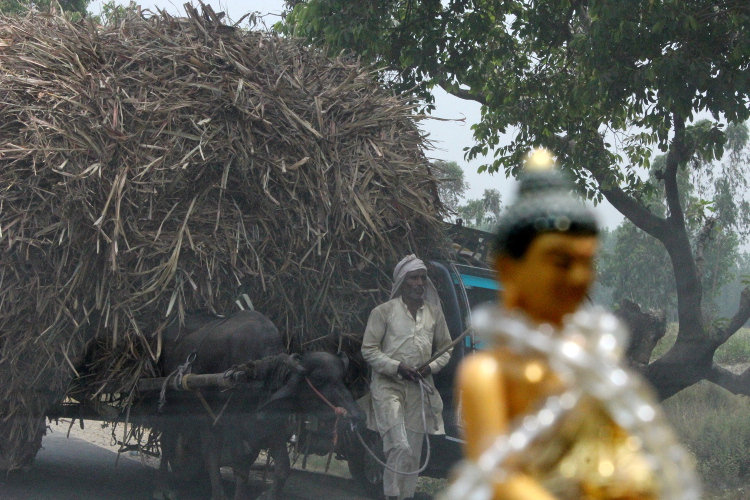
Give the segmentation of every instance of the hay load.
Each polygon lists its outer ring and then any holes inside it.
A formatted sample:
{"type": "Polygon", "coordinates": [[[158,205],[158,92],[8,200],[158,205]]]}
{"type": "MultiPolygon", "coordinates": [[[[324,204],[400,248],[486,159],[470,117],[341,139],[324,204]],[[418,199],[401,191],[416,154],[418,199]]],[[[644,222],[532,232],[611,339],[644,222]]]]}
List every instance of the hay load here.
{"type": "Polygon", "coordinates": [[[168,322],[191,311],[228,312],[243,292],[286,333],[290,350],[307,350],[333,331],[356,338],[371,307],[383,297],[392,264],[407,252],[423,253],[440,245],[440,208],[423,150],[424,143],[410,105],[379,88],[366,69],[346,57],[332,60],[283,38],[226,27],[209,9],[200,14],[188,6],[189,19],[165,15],[128,18],[117,27],[103,28],[46,15],[0,21],[0,247],[0,454],[0,469],[17,468],[36,453],[43,417],[49,406],[74,390],[92,397],[118,392],[126,401],[139,377],[153,376],[161,348],[161,333],[168,322]]]}

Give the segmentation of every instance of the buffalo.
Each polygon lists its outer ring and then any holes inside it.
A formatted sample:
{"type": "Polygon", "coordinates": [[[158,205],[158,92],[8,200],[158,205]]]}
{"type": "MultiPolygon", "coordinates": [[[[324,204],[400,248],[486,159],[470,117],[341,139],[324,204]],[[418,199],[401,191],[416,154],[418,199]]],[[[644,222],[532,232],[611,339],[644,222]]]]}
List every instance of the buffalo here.
{"type": "Polygon", "coordinates": [[[220,373],[233,369],[245,373],[254,384],[242,384],[228,391],[204,390],[194,394],[187,392],[162,393],[159,413],[153,425],[161,432],[162,456],[154,498],[175,498],[168,482],[169,464],[174,466],[179,442],[187,436],[199,437],[201,454],[211,482],[212,500],[222,500],[226,498],[221,482],[220,465],[229,465],[234,469],[237,480],[235,500],[244,498],[247,492],[242,479],[262,448],[267,448],[275,463],[272,486],[263,494],[268,498],[278,499],[289,472],[290,465],[286,444],[290,435],[286,417],[293,413],[313,413],[330,420],[344,414],[356,421],[361,420],[362,413],[344,383],[348,362],[346,356],[320,352],[311,352],[301,355],[286,355],[282,336],[270,320],[257,311],[240,311],[227,318],[200,315],[187,317],[182,325],[174,324],[165,331],[163,352],[160,361],[162,373],[172,375],[220,373]]]}

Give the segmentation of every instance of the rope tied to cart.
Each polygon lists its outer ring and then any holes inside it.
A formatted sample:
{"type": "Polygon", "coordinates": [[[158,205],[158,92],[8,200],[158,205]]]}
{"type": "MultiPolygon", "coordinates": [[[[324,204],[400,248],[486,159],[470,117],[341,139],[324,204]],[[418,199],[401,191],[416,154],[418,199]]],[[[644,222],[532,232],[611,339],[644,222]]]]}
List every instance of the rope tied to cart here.
{"type": "Polygon", "coordinates": [[[188,355],[186,362],[180,365],[166,377],[165,377],[161,388],[158,409],[160,413],[166,403],[166,393],[169,382],[174,380],[176,387],[183,387],[183,385],[186,381],[184,377],[191,372],[193,362],[194,362],[197,356],[197,349],[188,355]]]}
{"type": "MultiPolygon", "coordinates": [[[[166,392],[169,381],[174,377],[175,387],[181,387],[185,390],[188,390],[186,376],[192,373],[192,366],[196,359],[198,354],[204,343],[213,332],[221,325],[227,322],[230,318],[224,317],[204,333],[198,344],[188,356],[185,362],[179,366],[165,378],[161,389],[158,409],[161,413],[166,402],[166,392]]],[[[200,394],[199,399],[206,405],[205,399],[200,394]]],[[[209,406],[208,410],[212,417],[214,416],[209,406]]],[[[214,426],[219,419],[214,417],[214,426]]],[[[219,416],[220,417],[224,410],[223,408],[219,416]]]]}

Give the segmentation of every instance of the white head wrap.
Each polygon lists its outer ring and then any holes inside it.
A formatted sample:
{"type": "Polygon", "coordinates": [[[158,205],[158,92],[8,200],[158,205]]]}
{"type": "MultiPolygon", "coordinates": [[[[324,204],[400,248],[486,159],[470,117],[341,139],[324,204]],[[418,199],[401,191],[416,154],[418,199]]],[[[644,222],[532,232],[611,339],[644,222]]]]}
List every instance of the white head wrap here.
{"type": "MultiPolygon", "coordinates": [[[[428,270],[423,261],[419,259],[413,254],[403,258],[395,267],[393,277],[393,284],[390,297],[392,299],[398,297],[401,293],[401,287],[407,274],[412,271],[421,270],[428,270]]],[[[440,307],[440,299],[436,287],[428,276],[425,290],[424,301],[436,307],[440,307]]]]}

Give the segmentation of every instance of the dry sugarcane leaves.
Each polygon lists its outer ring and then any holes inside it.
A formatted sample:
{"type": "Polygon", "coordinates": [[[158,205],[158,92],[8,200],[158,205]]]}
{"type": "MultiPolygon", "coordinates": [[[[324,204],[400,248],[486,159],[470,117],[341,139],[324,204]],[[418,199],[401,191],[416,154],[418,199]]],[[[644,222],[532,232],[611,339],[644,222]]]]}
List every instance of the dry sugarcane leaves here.
{"type": "Polygon", "coordinates": [[[155,376],[161,330],[172,317],[193,311],[230,312],[242,292],[279,326],[292,350],[320,348],[331,331],[345,334],[344,348],[357,351],[356,339],[371,308],[382,299],[392,265],[407,252],[426,255],[440,246],[440,210],[423,150],[425,143],[410,105],[378,87],[366,68],[344,56],[332,60],[289,39],[224,26],[215,13],[188,8],[188,18],[130,16],[116,27],[98,27],[53,16],[5,17],[0,23],[0,88],[2,92],[0,136],[0,390],[4,403],[0,408],[0,464],[18,467],[24,442],[34,441],[40,416],[74,388],[78,398],[129,391],[140,376],[155,376]]]}

